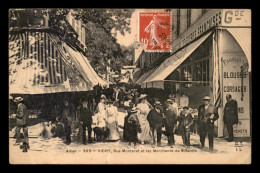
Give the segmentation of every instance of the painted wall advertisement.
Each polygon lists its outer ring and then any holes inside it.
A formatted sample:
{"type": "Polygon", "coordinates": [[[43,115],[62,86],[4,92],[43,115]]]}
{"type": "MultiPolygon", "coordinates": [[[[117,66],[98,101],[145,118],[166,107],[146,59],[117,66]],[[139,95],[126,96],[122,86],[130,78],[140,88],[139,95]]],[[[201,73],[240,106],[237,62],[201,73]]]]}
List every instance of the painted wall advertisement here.
{"type": "Polygon", "coordinates": [[[250,103],[249,98],[250,92],[249,77],[248,68],[246,68],[244,72],[241,72],[241,66],[242,66],[247,63],[247,60],[245,56],[233,55],[224,55],[223,58],[223,100],[224,106],[226,103],[226,96],[227,94],[231,94],[233,99],[237,101],[238,105],[238,114],[239,122],[238,124],[233,126],[234,134],[235,137],[250,137],[250,103]]]}

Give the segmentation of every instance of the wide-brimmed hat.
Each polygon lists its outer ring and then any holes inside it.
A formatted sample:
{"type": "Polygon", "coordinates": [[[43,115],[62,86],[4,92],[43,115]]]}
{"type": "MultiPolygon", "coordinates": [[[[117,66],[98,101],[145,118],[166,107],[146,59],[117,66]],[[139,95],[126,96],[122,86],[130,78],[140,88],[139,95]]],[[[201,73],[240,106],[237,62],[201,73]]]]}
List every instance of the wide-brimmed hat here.
{"type": "Polygon", "coordinates": [[[21,97],[16,97],[14,100],[14,102],[18,102],[23,101],[23,98],[21,97]]]}
{"type": "Polygon", "coordinates": [[[140,99],[147,98],[147,95],[145,94],[141,94],[139,98],[140,99]]]}
{"type": "Polygon", "coordinates": [[[173,103],[174,102],[170,99],[168,99],[167,98],[166,103],[169,102],[169,103],[173,103]]]}
{"type": "Polygon", "coordinates": [[[203,100],[211,100],[209,96],[205,96],[204,95],[203,100]]]}

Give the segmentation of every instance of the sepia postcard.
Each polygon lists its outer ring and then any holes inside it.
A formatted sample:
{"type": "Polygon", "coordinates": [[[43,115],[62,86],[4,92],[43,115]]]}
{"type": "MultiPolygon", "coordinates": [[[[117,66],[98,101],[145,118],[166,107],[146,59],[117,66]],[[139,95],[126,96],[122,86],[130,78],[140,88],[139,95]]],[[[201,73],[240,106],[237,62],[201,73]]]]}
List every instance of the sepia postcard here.
{"type": "Polygon", "coordinates": [[[251,9],[178,9],[170,8],[160,9],[72,8],[11,8],[8,12],[9,38],[8,42],[9,62],[9,164],[154,164],[251,164],[252,121],[251,30],[251,9]]]}

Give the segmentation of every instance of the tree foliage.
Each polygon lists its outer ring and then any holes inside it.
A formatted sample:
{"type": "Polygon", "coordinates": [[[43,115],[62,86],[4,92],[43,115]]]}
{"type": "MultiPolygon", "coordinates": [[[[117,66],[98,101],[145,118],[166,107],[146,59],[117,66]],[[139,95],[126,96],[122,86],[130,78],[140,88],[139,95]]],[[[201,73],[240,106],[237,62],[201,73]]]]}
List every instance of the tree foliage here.
{"type": "Polygon", "coordinates": [[[85,24],[86,28],[86,36],[87,56],[90,60],[91,64],[99,71],[102,72],[106,71],[107,59],[110,59],[111,62],[110,67],[114,70],[118,72],[123,65],[130,65],[131,61],[129,61],[129,51],[132,49],[127,50],[128,48],[120,46],[117,41],[116,37],[118,32],[123,35],[127,32],[131,32],[130,27],[130,20],[133,10],[125,9],[74,9],[74,16],[85,24]]]}

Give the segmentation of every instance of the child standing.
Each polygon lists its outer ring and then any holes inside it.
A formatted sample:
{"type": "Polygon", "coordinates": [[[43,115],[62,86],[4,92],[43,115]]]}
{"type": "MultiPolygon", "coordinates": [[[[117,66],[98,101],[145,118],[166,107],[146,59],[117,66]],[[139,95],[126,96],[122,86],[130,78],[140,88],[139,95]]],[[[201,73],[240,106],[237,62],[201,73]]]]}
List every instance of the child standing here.
{"type": "Polygon", "coordinates": [[[180,130],[182,137],[184,146],[190,147],[190,128],[193,123],[192,115],[190,114],[189,109],[188,107],[184,107],[183,110],[178,118],[180,124],[179,128],[180,126],[180,130]]]}

